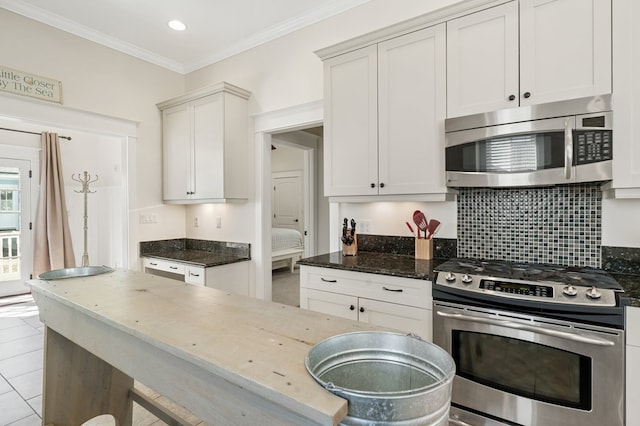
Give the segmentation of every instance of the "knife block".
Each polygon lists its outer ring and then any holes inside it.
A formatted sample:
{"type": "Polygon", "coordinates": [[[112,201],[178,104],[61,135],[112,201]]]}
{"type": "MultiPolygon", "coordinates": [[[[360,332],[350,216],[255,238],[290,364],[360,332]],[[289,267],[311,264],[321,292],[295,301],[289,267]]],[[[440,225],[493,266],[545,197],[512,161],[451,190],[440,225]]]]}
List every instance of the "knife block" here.
{"type": "Polygon", "coordinates": [[[415,239],[415,258],[417,259],[428,260],[432,259],[433,255],[433,239],[415,239]]]}
{"type": "Polygon", "coordinates": [[[353,236],[354,242],[350,245],[342,244],[342,250],[343,256],[355,256],[357,253],[357,235],[355,232],[353,236]]]}

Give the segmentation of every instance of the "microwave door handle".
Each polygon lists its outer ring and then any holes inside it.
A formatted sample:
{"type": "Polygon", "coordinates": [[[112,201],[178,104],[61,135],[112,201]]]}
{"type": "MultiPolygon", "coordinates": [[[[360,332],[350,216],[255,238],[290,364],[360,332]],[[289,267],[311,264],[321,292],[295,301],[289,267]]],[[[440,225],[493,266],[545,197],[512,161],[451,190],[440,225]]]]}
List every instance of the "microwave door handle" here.
{"type": "Polygon", "coordinates": [[[571,174],[573,159],[573,127],[571,123],[571,120],[567,118],[565,121],[565,130],[564,134],[565,148],[565,177],[567,180],[571,179],[571,174]]]}
{"type": "Polygon", "coordinates": [[[578,342],[591,344],[599,346],[613,346],[616,344],[609,340],[602,339],[575,334],[562,331],[552,330],[505,320],[499,320],[462,314],[453,314],[440,311],[436,311],[437,315],[447,318],[455,319],[472,322],[501,326],[514,329],[528,331],[578,342]]]}

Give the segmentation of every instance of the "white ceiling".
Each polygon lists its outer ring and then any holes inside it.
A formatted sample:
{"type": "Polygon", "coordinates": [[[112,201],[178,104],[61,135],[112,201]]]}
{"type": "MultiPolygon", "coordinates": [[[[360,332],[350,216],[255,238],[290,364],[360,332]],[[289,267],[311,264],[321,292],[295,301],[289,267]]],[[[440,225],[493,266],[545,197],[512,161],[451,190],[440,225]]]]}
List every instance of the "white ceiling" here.
{"type": "Polygon", "coordinates": [[[104,0],[100,1],[82,0],[0,0],[0,7],[68,32],[180,73],[188,73],[362,4],[371,0],[104,0]],[[168,28],[167,21],[178,18],[187,25],[187,31],[177,32],[168,28]]]}

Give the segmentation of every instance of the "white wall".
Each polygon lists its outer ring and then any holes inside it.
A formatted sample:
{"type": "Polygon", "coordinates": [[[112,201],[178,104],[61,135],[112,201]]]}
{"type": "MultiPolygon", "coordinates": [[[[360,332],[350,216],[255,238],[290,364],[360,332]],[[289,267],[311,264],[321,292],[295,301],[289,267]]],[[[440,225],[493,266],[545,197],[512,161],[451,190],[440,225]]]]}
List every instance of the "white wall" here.
{"type": "MultiPolygon", "coordinates": [[[[291,147],[284,145],[278,145],[276,150],[271,150],[271,156],[272,172],[290,171],[301,170],[304,168],[304,152],[300,149],[291,147]]],[[[277,134],[272,139],[273,144],[276,145],[278,144],[277,134]]]]}
{"type": "MultiPolygon", "coordinates": [[[[142,240],[185,237],[184,207],[164,206],[161,201],[161,122],[156,103],[184,93],[185,84],[184,76],[12,13],[0,8],[0,48],[2,65],[62,81],[63,106],[115,117],[119,117],[138,122],[137,139],[131,150],[129,169],[136,175],[131,178],[133,185],[130,189],[130,260],[132,268],[137,266],[138,242],[142,240]],[[143,212],[157,213],[159,223],[151,225],[140,225],[138,215],[143,212]]],[[[26,125],[24,120],[13,121],[12,128],[26,125]]],[[[50,130],[41,125],[39,130],[50,130]]]]}

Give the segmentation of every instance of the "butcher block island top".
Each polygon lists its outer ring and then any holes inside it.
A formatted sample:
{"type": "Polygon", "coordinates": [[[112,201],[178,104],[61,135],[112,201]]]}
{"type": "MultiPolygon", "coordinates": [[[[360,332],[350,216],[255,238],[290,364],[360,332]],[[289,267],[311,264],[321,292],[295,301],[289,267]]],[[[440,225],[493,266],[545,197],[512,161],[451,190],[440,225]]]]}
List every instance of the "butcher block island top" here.
{"type": "Polygon", "coordinates": [[[301,309],[187,284],[157,276],[131,271],[117,270],[108,274],[51,281],[33,280],[28,282],[46,328],[43,424],[81,424],[83,417],[111,413],[124,424],[130,424],[131,404],[126,388],[137,380],[185,407],[208,424],[224,425],[261,424],[337,424],[347,413],[347,401],[332,394],[317,384],[305,369],[304,360],[309,350],[318,342],[337,334],[382,328],[301,309]],[[112,390],[101,396],[103,402],[92,408],[79,407],[77,401],[88,399],[87,392],[100,393],[110,386],[112,390]],[[64,361],[78,351],[93,359],[85,364],[64,361]],[[95,364],[95,357],[106,371],[95,373],[91,380],[82,379],[95,364]],[[123,391],[129,401],[117,401],[123,391]],[[73,419],[67,411],[81,411],[73,419]]]}

